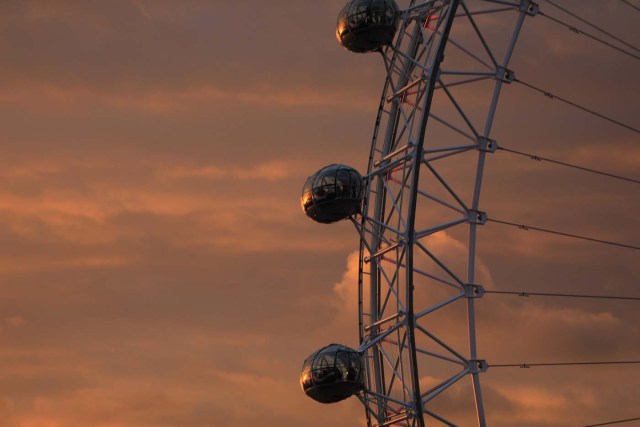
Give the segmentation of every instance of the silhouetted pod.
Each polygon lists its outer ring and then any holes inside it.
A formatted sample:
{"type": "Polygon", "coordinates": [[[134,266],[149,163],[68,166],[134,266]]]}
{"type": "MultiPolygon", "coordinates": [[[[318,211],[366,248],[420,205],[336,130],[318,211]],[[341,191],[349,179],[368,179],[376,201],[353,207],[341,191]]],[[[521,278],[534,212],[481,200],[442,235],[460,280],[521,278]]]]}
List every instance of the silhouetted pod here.
{"type": "Polygon", "coordinates": [[[360,353],[348,347],[337,344],[331,344],[311,354],[304,362],[300,378],[301,385],[305,393],[314,400],[323,403],[335,403],[354,395],[364,387],[363,359],[360,353]]]}
{"type": "Polygon", "coordinates": [[[307,179],[302,190],[301,205],[307,216],[315,221],[322,223],[332,223],[345,219],[359,211],[363,197],[363,180],[361,176],[355,169],[344,165],[333,164],[323,168],[307,179]]]}
{"type": "Polygon", "coordinates": [[[394,0],[350,0],[339,14],[336,32],[337,39],[341,45],[352,52],[361,53],[374,51],[392,43],[397,29],[399,18],[399,9],[394,0]]]}

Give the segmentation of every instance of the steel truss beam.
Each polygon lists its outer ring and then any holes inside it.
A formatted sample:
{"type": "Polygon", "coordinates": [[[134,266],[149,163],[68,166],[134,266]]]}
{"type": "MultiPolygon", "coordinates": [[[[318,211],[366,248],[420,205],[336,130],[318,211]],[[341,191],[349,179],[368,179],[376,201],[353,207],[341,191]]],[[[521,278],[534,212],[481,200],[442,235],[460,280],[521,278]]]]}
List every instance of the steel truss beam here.
{"type": "Polygon", "coordinates": [[[369,160],[366,197],[361,216],[354,224],[360,236],[359,280],[360,346],[366,365],[366,388],[359,397],[365,407],[369,426],[425,427],[426,421],[454,426],[455,414],[441,414],[434,405],[438,397],[467,377],[471,378],[471,400],[478,426],[487,426],[479,377],[487,363],[477,358],[475,300],[482,296],[482,287],[475,284],[476,244],[477,227],[486,221],[486,215],[479,210],[481,186],[486,158],[497,146],[490,136],[502,86],[510,83],[508,66],[530,4],[529,0],[512,1],[480,0],[434,0],[423,2],[412,0],[404,11],[395,44],[382,51],[387,77],[380,103],[369,160]],[[468,351],[459,350],[436,334],[430,318],[459,305],[466,302],[466,328],[459,335],[467,335],[468,351]],[[484,15],[508,11],[518,12],[507,47],[499,63],[492,38],[483,33],[480,21],[484,15]],[[451,238],[451,233],[462,228],[467,237],[463,242],[466,268],[461,268],[432,243],[440,236],[451,238]],[[473,176],[466,186],[434,165],[469,156],[477,152],[473,176]],[[493,79],[482,114],[468,106],[468,99],[458,88],[485,83],[493,79]],[[462,22],[469,26],[468,37],[473,37],[477,48],[449,37],[462,22]],[[441,69],[445,50],[450,43],[464,60],[441,69]],[[471,10],[466,3],[482,4],[486,2],[501,5],[471,10]],[[441,376],[437,380],[435,367],[443,365],[441,376]]]}

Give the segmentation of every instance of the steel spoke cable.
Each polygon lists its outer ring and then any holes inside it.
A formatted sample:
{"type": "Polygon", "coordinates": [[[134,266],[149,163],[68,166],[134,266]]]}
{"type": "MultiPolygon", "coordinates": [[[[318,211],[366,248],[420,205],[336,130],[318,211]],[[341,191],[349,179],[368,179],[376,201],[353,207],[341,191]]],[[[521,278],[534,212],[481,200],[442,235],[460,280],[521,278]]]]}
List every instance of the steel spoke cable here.
{"type": "Polygon", "coordinates": [[[626,181],[637,184],[640,184],[640,180],[626,177],[619,175],[573,164],[536,155],[515,150],[507,148],[502,146],[498,146],[497,149],[514,154],[530,158],[531,160],[542,161],[551,163],[576,169],[592,173],[617,179],[626,181]]]}
{"type": "Polygon", "coordinates": [[[621,300],[632,301],[640,301],[640,297],[619,296],[605,295],[578,294],[556,293],[537,292],[521,291],[497,291],[485,290],[484,294],[513,295],[523,297],[537,296],[550,297],[576,298],[597,299],[621,300]]]}
{"type": "Polygon", "coordinates": [[[524,230],[531,230],[543,232],[551,234],[583,240],[599,243],[636,250],[640,250],[640,246],[631,245],[612,241],[585,236],[562,232],[561,231],[551,230],[533,226],[522,224],[518,224],[506,221],[488,218],[487,221],[515,227],[524,230]]]}
{"type": "Polygon", "coordinates": [[[635,59],[640,60],[640,56],[634,53],[619,47],[598,37],[586,32],[571,25],[559,19],[540,11],[539,14],[544,17],[554,22],[567,28],[571,31],[579,35],[583,35],[589,38],[602,44],[618,51],[635,59]]]}
{"type": "Polygon", "coordinates": [[[521,368],[526,369],[534,367],[551,367],[574,366],[604,365],[619,365],[640,364],[640,360],[630,360],[626,361],[605,361],[583,362],[562,362],[540,363],[529,363],[507,364],[488,364],[489,368],[521,368]]]}
{"type": "Polygon", "coordinates": [[[595,427],[606,426],[616,424],[626,423],[634,421],[640,421],[640,417],[636,418],[632,418],[614,421],[606,422],[604,423],[592,424],[584,426],[585,427],[595,427]]]}
{"type": "MultiPolygon", "coordinates": [[[[486,14],[497,13],[509,11],[509,12],[513,11],[516,6],[512,6],[508,7],[504,7],[492,9],[484,10],[470,11],[469,13],[465,12],[460,13],[459,11],[456,15],[456,19],[457,18],[465,16],[476,16],[486,14]]],[[[466,3],[462,3],[463,5],[466,3]]]]}
{"type": "Polygon", "coordinates": [[[632,8],[637,9],[635,10],[640,11],[640,7],[634,5],[630,2],[627,0],[621,0],[622,2],[626,4],[632,8]]]}
{"type": "Polygon", "coordinates": [[[581,110],[620,126],[632,131],[640,134],[640,129],[631,126],[623,123],[617,120],[592,110],[588,108],[575,103],[565,98],[556,95],[550,92],[540,88],[516,78],[514,81],[528,88],[538,92],[551,99],[556,99],[581,110]]]}
{"type": "Polygon", "coordinates": [[[569,15],[593,28],[610,37],[615,40],[636,51],[640,53],[640,49],[616,36],[600,27],[579,16],[551,0],[543,0],[555,7],[569,15]]]}

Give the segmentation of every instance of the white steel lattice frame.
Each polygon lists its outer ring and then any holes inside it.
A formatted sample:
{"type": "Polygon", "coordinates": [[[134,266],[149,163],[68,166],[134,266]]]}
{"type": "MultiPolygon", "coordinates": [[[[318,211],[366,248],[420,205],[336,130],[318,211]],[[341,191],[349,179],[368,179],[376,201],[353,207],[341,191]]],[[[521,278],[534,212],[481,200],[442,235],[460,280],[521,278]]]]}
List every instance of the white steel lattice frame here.
{"type": "Polygon", "coordinates": [[[476,283],[476,230],[488,217],[478,209],[486,156],[498,147],[490,135],[502,86],[515,78],[508,66],[525,17],[537,14],[537,5],[529,0],[435,0],[423,2],[412,0],[403,11],[396,43],[381,51],[387,75],[376,122],[368,166],[366,195],[359,221],[353,220],[360,237],[359,279],[360,347],[366,362],[366,388],[359,396],[365,407],[368,426],[425,426],[425,422],[456,426],[450,415],[434,412],[431,402],[467,376],[471,378],[472,398],[478,425],[487,425],[479,377],[488,365],[477,357],[475,302],[483,293],[483,287],[476,283]],[[465,303],[468,350],[458,350],[434,333],[428,324],[432,314],[465,303]],[[466,227],[466,271],[459,272],[430,248],[429,238],[459,227],[466,227]],[[466,197],[437,171],[439,161],[475,152],[475,173],[466,197]],[[501,62],[475,20],[480,15],[506,16],[509,11],[513,24],[501,62]],[[481,120],[468,114],[460,97],[454,94],[454,87],[475,84],[480,81],[489,82],[490,87],[481,120]],[[452,366],[450,374],[426,388],[420,378],[429,374],[429,367],[437,362],[452,366]],[[478,47],[474,50],[450,36],[452,28],[464,19],[478,47]],[[424,306],[417,304],[414,297],[419,289],[443,287],[448,294],[424,306]],[[448,69],[443,59],[450,49],[455,49],[469,60],[470,65],[448,69]],[[421,212],[435,206],[448,213],[437,220],[425,221],[421,212]],[[430,137],[432,126],[442,126],[451,132],[452,137],[437,141],[430,137]],[[434,107],[434,98],[449,105],[454,116],[439,115],[434,107]],[[481,4],[483,9],[471,10],[481,4]]]}

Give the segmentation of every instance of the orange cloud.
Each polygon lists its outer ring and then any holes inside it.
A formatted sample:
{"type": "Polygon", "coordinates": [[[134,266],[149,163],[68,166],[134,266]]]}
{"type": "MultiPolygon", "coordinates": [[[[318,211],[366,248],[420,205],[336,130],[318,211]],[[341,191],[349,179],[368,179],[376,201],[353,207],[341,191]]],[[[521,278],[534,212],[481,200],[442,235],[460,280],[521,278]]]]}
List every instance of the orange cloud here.
{"type": "Polygon", "coordinates": [[[197,112],[204,105],[217,105],[221,104],[265,108],[315,108],[335,110],[369,110],[376,98],[358,94],[348,95],[341,91],[333,92],[320,91],[310,87],[276,88],[269,86],[223,88],[208,84],[192,87],[185,87],[173,89],[150,89],[146,91],[125,85],[107,89],[96,87],[70,84],[65,86],[27,81],[21,81],[2,88],[1,101],[22,108],[35,111],[54,110],[58,113],[62,110],[75,110],[82,107],[93,106],[105,106],[118,109],[131,110],[157,114],[180,114],[197,112]]]}
{"type": "Polygon", "coordinates": [[[238,179],[243,180],[254,180],[259,182],[268,181],[277,181],[289,178],[299,175],[298,171],[299,167],[295,167],[289,163],[281,161],[270,161],[268,162],[247,168],[212,166],[199,167],[173,166],[161,170],[157,173],[160,179],[181,179],[196,178],[214,180],[233,181],[238,179]]]}

